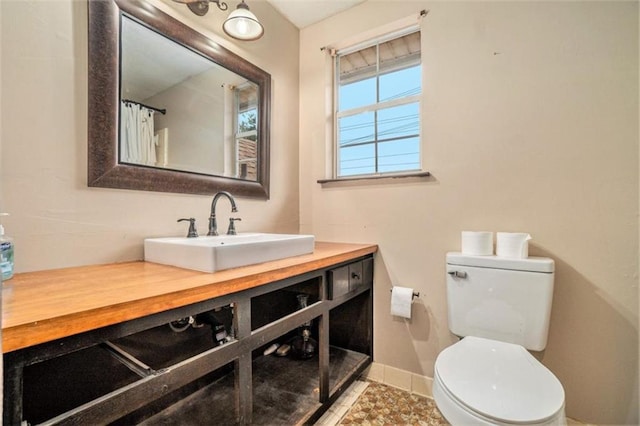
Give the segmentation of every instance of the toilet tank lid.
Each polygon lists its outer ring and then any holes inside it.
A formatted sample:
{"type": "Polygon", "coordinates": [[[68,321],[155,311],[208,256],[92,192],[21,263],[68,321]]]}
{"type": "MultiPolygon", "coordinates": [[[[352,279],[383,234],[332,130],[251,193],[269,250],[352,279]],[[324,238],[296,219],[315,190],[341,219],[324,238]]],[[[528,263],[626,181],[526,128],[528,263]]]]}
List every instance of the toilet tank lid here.
{"type": "Polygon", "coordinates": [[[447,264],[454,265],[480,267],[511,270],[548,273],[554,273],[554,263],[553,259],[542,257],[529,257],[525,259],[517,259],[494,256],[487,256],[469,255],[456,252],[451,252],[446,255],[447,264]]]}

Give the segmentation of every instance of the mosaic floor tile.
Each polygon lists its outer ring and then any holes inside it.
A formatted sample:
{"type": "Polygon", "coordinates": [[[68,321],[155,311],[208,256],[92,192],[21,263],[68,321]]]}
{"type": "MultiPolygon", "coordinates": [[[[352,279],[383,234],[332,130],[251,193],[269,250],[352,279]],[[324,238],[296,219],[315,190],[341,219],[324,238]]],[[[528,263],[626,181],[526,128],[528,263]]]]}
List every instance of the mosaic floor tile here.
{"type": "Polygon", "coordinates": [[[340,420],[339,425],[406,426],[410,425],[429,426],[449,425],[437,409],[434,401],[428,398],[415,395],[408,392],[372,381],[345,416],[340,420]]]}

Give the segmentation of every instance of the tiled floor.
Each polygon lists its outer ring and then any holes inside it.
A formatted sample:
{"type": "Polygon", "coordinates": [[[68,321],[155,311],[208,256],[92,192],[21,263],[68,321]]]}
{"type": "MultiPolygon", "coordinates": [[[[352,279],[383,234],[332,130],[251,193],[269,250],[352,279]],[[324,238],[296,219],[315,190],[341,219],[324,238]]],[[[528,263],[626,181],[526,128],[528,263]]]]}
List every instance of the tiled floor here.
{"type": "Polygon", "coordinates": [[[352,425],[411,425],[432,426],[448,424],[437,409],[433,400],[410,393],[384,384],[373,382],[362,382],[358,381],[343,394],[344,400],[339,399],[323,417],[317,422],[315,426],[352,425]]]}
{"type": "Polygon", "coordinates": [[[331,406],[327,412],[316,422],[314,426],[336,426],[352,407],[368,387],[370,383],[365,381],[355,381],[331,406]]]}
{"type": "MultiPolygon", "coordinates": [[[[381,425],[405,426],[409,425],[432,426],[449,425],[440,413],[432,399],[416,395],[378,382],[355,381],[314,426],[372,425],[381,425]]],[[[583,423],[567,417],[567,426],[596,426],[598,425],[583,423]]]]}

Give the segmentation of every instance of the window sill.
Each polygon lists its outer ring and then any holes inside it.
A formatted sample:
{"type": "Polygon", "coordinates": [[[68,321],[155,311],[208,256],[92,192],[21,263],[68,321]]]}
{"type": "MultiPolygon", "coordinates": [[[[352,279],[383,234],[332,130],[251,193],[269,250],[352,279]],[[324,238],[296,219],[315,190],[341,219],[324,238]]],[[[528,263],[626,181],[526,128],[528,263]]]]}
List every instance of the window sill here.
{"type": "Polygon", "coordinates": [[[431,172],[419,172],[403,174],[370,176],[337,178],[331,179],[320,179],[316,182],[324,186],[325,184],[356,183],[360,182],[364,183],[374,181],[381,181],[385,183],[388,181],[393,181],[407,179],[415,180],[415,178],[422,179],[431,177],[431,172]]]}

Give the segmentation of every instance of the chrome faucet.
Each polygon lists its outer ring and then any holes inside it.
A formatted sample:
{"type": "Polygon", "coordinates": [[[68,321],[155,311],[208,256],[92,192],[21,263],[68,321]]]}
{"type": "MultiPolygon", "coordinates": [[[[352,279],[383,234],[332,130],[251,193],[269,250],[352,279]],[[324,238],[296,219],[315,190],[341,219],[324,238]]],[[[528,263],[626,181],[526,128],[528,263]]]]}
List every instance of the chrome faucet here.
{"type": "Polygon", "coordinates": [[[218,201],[221,196],[225,196],[229,199],[232,208],[231,212],[238,212],[237,207],[235,201],[233,197],[230,193],[225,191],[220,192],[216,193],[212,201],[210,214],[209,221],[209,227],[208,236],[215,236],[219,235],[217,230],[216,211],[216,206],[218,201]]]}

